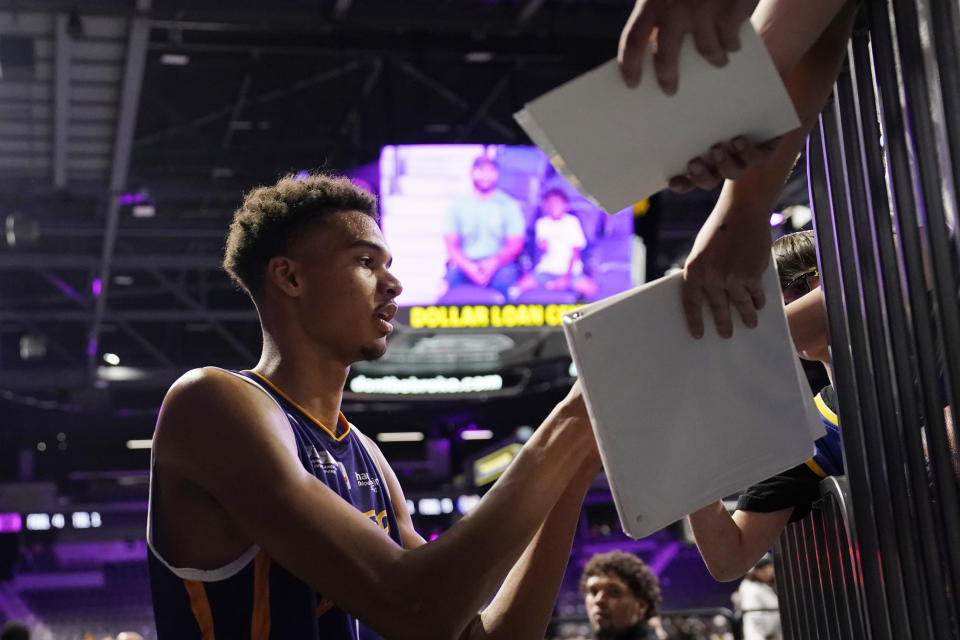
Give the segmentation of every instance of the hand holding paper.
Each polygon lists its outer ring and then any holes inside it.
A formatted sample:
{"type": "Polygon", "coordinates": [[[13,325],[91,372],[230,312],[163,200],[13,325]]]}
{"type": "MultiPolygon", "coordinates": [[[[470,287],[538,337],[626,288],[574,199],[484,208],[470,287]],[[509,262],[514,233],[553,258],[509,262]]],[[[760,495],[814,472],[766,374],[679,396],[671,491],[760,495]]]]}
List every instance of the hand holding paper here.
{"type": "MultiPolygon", "coordinates": [[[[514,117],[538,146],[547,154],[555,168],[583,193],[609,213],[617,212],[667,186],[672,177],[687,173],[688,162],[721,141],[729,141],[741,135],[757,144],[773,139],[800,124],[777,71],[755,31],[745,24],[740,35],[743,48],[730,56],[728,65],[718,69],[699,56],[689,38],[680,49],[678,67],[683,80],[674,96],[667,96],[653,83],[642,83],[636,90],[625,87],[615,59],[529,103],[514,117]]],[[[727,150],[730,161],[744,163],[727,150]]],[[[646,69],[652,69],[652,59],[646,57],[646,69]]],[[[707,162],[710,167],[723,163],[707,162]]]]}

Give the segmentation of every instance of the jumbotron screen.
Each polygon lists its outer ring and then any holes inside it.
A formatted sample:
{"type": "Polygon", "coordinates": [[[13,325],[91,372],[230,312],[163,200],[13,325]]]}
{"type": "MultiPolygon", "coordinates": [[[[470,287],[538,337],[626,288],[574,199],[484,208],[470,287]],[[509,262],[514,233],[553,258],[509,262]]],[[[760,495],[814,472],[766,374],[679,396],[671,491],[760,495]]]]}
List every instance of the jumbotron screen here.
{"type": "Polygon", "coordinates": [[[553,168],[543,153],[534,146],[436,145],[399,145],[383,147],[380,159],[382,229],[394,255],[393,271],[404,285],[398,303],[409,312],[409,325],[415,328],[467,328],[559,325],[562,312],[631,288],[631,258],[633,243],[633,216],[630,210],[609,216],[576,191],[553,168]]]}

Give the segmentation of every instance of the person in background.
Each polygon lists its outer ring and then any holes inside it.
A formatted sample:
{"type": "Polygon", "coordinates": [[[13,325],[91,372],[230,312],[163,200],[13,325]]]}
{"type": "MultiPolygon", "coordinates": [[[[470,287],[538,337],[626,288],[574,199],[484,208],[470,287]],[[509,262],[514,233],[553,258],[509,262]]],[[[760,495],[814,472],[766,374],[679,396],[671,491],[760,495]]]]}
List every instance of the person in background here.
{"type": "Polygon", "coordinates": [[[787,524],[805,516],[819,497],[819,482],[828,475],[843,475],[843,467],[836,395],[833,386],[826,325],[813,232],[803,231],[782,237],[775,242],[773,248],[779,274],[791,336],[800,358],[821,362],[831,383],[817,394],[815,402],[824,426],[824,433],[816,442],[816,455],[806,462],[748,488],[742,494],[732,517],[720,500],[688,515],[696,543],[711,575],[719,581],[730,581],[743,576],[769,549],[787,524]]]}
{"type": "Polygon", "coordinates": [[[596,293],[597,285],[584,271],[582,252],[588,245],[579,219],[568,212],[569,200],[561,189],[551,189],[544,194],[540,205],[544,215],[535,222],[535,241],[541,256],[532,273],[525,274],[514,287],[509,288],[509,298],[515,299],[524,292],[539,287],[555,291],[573,291],[587,299],[596,293]]]}
{"type": "Polygon", "coordinates": [[[472,285],[492,288],[506,296],[509,288],[515,284],[519,276],[516,260],[523,248],[526,232],[526,221],[518,203],[497,187],[499,180],[499,168],[496,162],[482,154],[473,163],[471,173],[473,192],[469,195],[455,199],[447,213],[444,236],[449,262],[441,297],[450,289],[460,285],[472,285]]]}
{"type": "Polygon", "coordinates": [[[743,640],[781,640],[782,636],[777,597],[774,587],[774,561],[768,556],[764,556],[745,576],[738,589],[739,599],[739,607],[743,615],[743,640]]]}
{"type": "Polygon", "coordinates": [[[591,626],[598,640],[658,640],[658,635],[650,623],[651,618],[658,616],[662,600],[658,580],[646,564],[634,554],[618,551],[594,555],[586,564],[580,582],[591,626]]]}

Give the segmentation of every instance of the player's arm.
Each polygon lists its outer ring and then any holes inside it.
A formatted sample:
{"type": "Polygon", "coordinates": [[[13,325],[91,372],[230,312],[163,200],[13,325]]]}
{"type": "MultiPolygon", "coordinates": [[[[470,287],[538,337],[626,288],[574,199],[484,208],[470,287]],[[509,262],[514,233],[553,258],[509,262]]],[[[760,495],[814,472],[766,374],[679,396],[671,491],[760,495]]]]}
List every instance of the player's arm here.
{"type": "Polygon", "coordinates": [[[744,576],[774,543],[789,521],[793,511],[791,507],[767,513],[744,511],[738,510],[731,516],[721,500],[691,513],[688,517],[698,549],[711,575],[717,580],[723,582],[734,580],[744,576]]]}
{"type": "Polygon", "coordinates": [[[597,455],[584,461],[545,521],[510,572],[491,604],[477,617],[462,636],[463,640],[534,640],[543,638],[556,601],[557,594],[565,571],[584,496],[601,467],[597,455]]]}
{"type": "Polygon", "coordinates": [[[223,372],[207,371],[187,375],[172,388],[161,411],[156,439],[157,468],[191,482],[217,499],[239,529],[289,571],[382,634],[392,638],[450,638],[458,636],[497,587],[568,484],[571,469],[575,469],[595,447],[582,400],[576,391],[557,407],[529,441],[510,468],[475,509],[434,542],[408,551],[396,545],[373,523],[304,469],[281,434],[290,431],[285,419],[265,397],[251,393],[244,383],[223,372]]]}
{"type": "MultiPolygon", "coordinates": [[[[462,640],[505,640],[542,639],[554,606],[557,592],[565,570],[584,496],[600,468],[599,456],[593,455],[584,461],[551,511],[508,575],[492,602],[472,620],[462,635],[462,640]]],[[[368,443],[380,462],[390,494],[405,548],[415,548],[427,543],[414,529],[400,483],[376,444],[367,437],[368,443]]]]}

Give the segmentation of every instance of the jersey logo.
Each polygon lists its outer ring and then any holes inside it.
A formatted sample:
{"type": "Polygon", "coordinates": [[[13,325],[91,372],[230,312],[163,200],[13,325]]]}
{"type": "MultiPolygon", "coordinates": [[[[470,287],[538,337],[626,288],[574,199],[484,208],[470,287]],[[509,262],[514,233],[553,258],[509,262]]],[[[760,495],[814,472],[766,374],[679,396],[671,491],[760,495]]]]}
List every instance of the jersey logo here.
{"type": "Polygon", "coordinates": [[[351,488],[350,478],[343,463],[337,460],[326,450],[319,452],[315,447],[311,445],[308,451],[309,460],[315,472],[319,472],[325,474],[335,474],[340,473],[346,483],[347,489],[351,488]]]}
{"type": "Polygon", "coordinates": [[[355,473],[357,483],[359,487],[369,487],[373,494],[377,492],[380,484],[380,480],[377,476],[372,476],[368,473],[355,473]]]}
{"type": "Polygon", "coordinates": [[[390,527],[387,518],[387,513],[385,509],[377,513],[374,509],[363,513],[365,516],[372,519],[385,533],[390,534],[390,527]]]}

